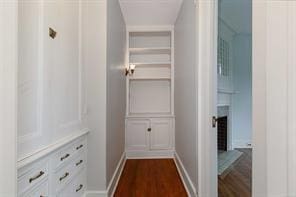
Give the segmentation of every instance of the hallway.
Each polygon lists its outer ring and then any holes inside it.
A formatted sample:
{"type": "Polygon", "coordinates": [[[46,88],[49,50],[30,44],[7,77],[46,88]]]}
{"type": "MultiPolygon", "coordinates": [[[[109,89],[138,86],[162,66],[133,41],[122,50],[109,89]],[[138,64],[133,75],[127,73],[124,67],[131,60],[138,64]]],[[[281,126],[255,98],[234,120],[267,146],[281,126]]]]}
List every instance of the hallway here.
{"type": "Polygon", "coordinates": [[[133,159],[131,160],[127,160],[115,193],[114,197],[154,197],[158,196],[177,197],[183,197],[187,196],[186,191],[184,187],[181,179],[179,175],[175,164],[173,159],[145,159],[141,160],[133,159]]]}

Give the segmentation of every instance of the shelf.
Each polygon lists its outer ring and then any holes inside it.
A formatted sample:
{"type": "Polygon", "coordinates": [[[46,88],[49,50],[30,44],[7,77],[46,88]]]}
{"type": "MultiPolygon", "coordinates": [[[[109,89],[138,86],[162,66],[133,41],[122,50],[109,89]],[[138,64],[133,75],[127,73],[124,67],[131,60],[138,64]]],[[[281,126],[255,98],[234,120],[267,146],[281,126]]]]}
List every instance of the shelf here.
{"type": "Polygon", "coordinates": [[[163,117],[167,118],[171,118],[176,117],[170,113],[130,113],[125,117],[128,118],[165,118],[163,117]]]}
{"type": "Polygon", "coordinates": [[[169,77],[135,77],[137,78],[133,77],[128,78],[131,80],[171,80],[171,78],[169,77]]]}
{"type": "Polygon", "coordinates": [[[171,62],[132,62],[129,64],[133,64],[137,66],[171,66],[171,62]]]}
{"type": "Polygon", "coordinates": [[[156,48],[130,48],[129,50],[131,54],[171,54],[171,48],[167,47],[158,47],[156,48]]]}

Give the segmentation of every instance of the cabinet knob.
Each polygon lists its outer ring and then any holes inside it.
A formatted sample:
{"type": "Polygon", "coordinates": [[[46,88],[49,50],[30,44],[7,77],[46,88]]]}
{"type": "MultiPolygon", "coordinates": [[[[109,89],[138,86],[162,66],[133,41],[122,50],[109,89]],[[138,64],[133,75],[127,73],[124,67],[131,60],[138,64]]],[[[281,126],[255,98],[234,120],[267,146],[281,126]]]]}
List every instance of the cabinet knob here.
{"type": "Polygon", "coordinates": [[[150,131],[153,129],[149,128],[147,130],[148,132],[152,132],[150,131]]]}

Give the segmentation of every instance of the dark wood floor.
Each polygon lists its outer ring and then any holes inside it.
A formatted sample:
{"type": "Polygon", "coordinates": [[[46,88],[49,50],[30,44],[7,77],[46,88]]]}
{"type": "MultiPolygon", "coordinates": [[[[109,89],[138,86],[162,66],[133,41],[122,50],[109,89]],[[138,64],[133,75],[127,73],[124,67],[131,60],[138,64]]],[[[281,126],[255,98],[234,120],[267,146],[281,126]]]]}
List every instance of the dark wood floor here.
{"type": "Polygon", "coordinates": [[[187,197],[186,191],[184,187],[175,165],[174,160],[170,159],[151,159],[149,160],[127,160],[115,193],[114,197],[187,197]]]}
{"type": "Polygon", "coordinates": [[[219,193],[219,197],[251,197],[252,167],[252,153],[251,149],[236,149],[238,150],[242,152],[243,152],[243,154],[238,161],[236,161],[228,172],[228,174],[224,176],[218,178],[219,187],[218,188],[219,193]]]}

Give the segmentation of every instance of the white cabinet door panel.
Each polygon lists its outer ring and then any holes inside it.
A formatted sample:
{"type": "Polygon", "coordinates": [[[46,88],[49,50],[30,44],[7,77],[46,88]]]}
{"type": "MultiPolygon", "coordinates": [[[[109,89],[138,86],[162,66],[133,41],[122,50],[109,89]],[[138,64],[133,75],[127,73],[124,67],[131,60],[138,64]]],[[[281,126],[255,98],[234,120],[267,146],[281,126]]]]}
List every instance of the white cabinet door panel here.
{"type": "Polygon", "coordinates": [[[170,149],[172,146],[172,123],[171,119],[152,119],[151,122],[151,126],[152,130],[150,134],[150,149],[153,150],[161,150],[170,149]]]}
{"type": "Polygon", "coordinates": [[[127,121],[126,142],[126,146],[127,150],[148,150],[149,148],[149,133],[147,130],[150,126],[150,121],[148,120],[129,120],[127,121]]]}

